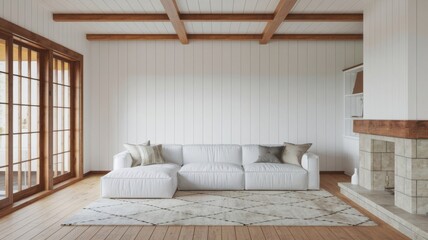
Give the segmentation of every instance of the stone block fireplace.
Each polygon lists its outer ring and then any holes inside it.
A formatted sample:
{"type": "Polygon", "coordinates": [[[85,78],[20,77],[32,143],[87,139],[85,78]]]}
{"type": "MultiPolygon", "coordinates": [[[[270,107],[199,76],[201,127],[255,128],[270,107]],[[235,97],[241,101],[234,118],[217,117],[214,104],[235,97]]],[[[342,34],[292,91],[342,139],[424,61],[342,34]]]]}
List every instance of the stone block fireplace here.
{"type": "Polygon", "coordinates": [[[359,185],[369,190],[394,190],[395,205],[410,213],[417,214],[426,214],[428,211],[428,139],[411,139],[365,134],[360,134],[360,180],[359,185]]]}
{"type": "Polygon", "coordinates": [[[428,239],[428,121],[365,120],[354,120],[354,132],[359,133],[359,187],[348,183],[339,183],[342,194],[349,198],[408,236],[414,239],[428,239]]]}

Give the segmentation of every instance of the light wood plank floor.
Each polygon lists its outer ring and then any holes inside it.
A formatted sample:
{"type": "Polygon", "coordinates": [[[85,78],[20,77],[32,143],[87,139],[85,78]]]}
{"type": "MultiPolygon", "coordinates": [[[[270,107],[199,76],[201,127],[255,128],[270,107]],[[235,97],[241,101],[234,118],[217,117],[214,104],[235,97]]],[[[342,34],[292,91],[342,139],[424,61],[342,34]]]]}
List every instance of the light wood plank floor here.
{"type": "Polygon", "coordinates": [[[366,211],[352,203],[341,195],[337,186],[337,182],[344,182],[350,180],[348,176],[341,174],[321,174],[321,184],[323,188],[341,198],[377,222],[380,226],[372,227],[311,227],[255,226],[248,227],[236,226],[122,226],[77,226],[59,226],[63,220],[91,202],[99,198],[99,190],[100,175],[92,175],[77,183],[37,202],[0,219],[0,239],[104,239],[154,239],[181,240],[193,239],[197,240],[210,239],[246,239],[250,240],[303,239],[350,239],[354,240],[367,239],[407,239],[406,237],[366,211]]]}

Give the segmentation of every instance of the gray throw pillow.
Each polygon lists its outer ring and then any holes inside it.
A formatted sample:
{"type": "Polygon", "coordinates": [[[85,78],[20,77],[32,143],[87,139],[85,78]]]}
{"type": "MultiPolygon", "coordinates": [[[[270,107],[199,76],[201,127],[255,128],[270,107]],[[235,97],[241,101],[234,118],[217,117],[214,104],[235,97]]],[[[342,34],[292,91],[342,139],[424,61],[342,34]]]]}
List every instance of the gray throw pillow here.
{"type": "Polygon", "coordinates": [[[165,163],[165,162],[161,154],[162,149],[162,145],[155,145],[153,146],[138,146],[138,147],[142,160],[141,164],[142,166],[154,164],[160,164],[165,163]]]}
{"type": "Polygon", "coordinates": [[[132,167],[134,167],[140,165],[141,165],[142,159],[141,161],[141,156],[139,151],[138,146],[150,146],[150,140],[146,142],[141,144],[131,144],[127,143],[123,145],[127,150],[130,154],[133,161],[132,163],[132,167]]]}
{"type": "Polygon", "coordinates": [[[301,144],[284,143],[285,147],[285,148],[282,155],[282,161],[285,163],[293,164],[301,166],[301,161],[302,157],[312,145],[312,143],[302,144],[301,144]]]}
{"type": "Polygon", "coordinates": [[[284,147],[282,146],[275,147],[259,146],[259,156],[256,162],[257,163],[282,163],[280,159],[281,159],[281,156],[284,149],[284,147]]]}

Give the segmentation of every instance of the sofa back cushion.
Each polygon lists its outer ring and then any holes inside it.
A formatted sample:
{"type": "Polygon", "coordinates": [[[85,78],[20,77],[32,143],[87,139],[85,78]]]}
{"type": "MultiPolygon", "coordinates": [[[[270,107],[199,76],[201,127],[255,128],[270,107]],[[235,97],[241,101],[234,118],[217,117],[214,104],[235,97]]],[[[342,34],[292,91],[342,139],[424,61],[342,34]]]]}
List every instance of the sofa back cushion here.
{"type": "MultiPolygon", "coordinates": [[[[258,160],[260,154],[259,151],[259,145],[251,144],[253,145],[242,145],[242,159],[243,165],[254,163],[258,160]]],[[[282,146],[284,145],[277,144],[271,145],[273,144],[262,144],[262,146],[274,147],[278,146],[282,146]]]]}
{"type": "Polygon", "coordinates": [[[174,163],[180,165],[180,166],[183,165],[183,151],[182,153],[183,146],[181,145],[167,144],[163,144],[162,147],[162,156],[167,163],[174,163]]]}
{"type": "Polygon", "coordinates": [[[214,163],[218,162],[238,164],[238,165],[242,165],[242,161],[241,146],[237,145],[183,145],[183,164],[194,163],[198,163],[205,162],[214,163]]]}

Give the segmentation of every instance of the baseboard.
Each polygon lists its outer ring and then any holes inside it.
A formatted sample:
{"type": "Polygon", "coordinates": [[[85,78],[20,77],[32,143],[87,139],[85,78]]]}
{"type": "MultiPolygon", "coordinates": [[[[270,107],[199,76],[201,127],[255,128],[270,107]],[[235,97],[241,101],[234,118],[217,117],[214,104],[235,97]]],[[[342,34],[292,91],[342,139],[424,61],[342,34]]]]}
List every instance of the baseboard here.
{"type": "MultiPolygon", "coordinates": [[[[90,171],[84,174],[84,178],[85,177],[92,175],[104,175],[110,172],[109,170],[103,170],[101,171],[90,171]]],[[[320,171],[320,174],[345,174],[345,172],[343,171],[320,171]]]]}
{"type": "Polygon", "coordinates": [[[320,174],[345,174],[345,172],[343,171],[320,171],[320,174]]]}
{"type": "Polygon", "coordinates": [[[110,172],[109,170],[105,170],[101,171],[90,171],[84,174],[84,175],[82,176],[87,177],[91,175],[104,175],[110,172]]]}

